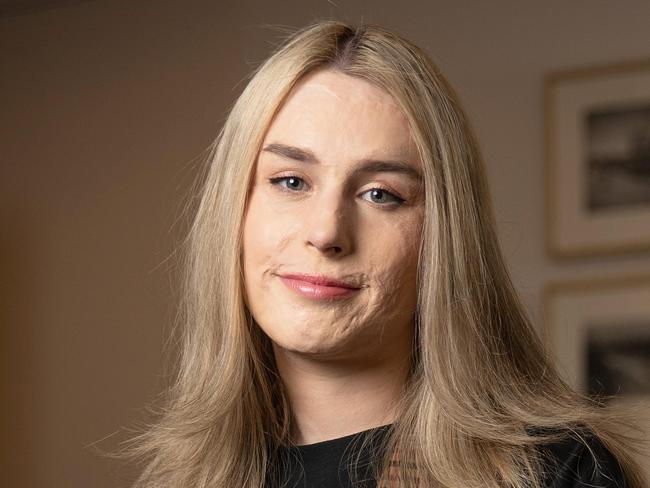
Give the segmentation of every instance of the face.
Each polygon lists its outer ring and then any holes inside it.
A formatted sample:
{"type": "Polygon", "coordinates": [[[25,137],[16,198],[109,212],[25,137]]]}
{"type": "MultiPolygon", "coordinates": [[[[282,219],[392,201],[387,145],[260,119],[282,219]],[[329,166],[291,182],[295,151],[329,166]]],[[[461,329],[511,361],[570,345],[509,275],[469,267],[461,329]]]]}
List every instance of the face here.
{"type": "Polygon", "coordinates": [[[411,346],[416,298],[416,277],[424,207],[420,163],[406,118],[391,95],[367,81],[332,71],[322,70],[307,75],[294,87],[269,127],[257,160],[244,221],[243,258],[247,306],[256,322],[271,340],[276,354],[297,354],[320,360],[363,360],[404,353],[411,346]],[[319,285],[289,277],[304,274],[330,278],[344,282],[355,289],[319,285]]]}

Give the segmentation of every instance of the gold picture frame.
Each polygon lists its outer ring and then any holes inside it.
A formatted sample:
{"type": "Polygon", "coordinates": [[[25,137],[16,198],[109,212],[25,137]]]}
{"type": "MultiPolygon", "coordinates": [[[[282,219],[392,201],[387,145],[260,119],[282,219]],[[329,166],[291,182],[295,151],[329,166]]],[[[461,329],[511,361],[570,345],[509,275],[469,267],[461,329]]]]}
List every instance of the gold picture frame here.
{"type": "MultiPolygon", "coordinates": [[[[543,288],[543,338],[546,348],[554,359],[562,375],[569,384],[583,394],[593,394],[616,395],[616,402],[636,406],[642,414],[638,422],[646,437],[650,437],[650,274],[593,280],[576,280],[550,283],[543,288]]],[[[650,452],[638,459],[650,480],[650,452]]]]}
{"type": "Polygon", "coordinates": [[[612,254],[650,250],[650,128],[650,58],[609,65],[559,71],[548,74],[544,81],[545,155],[545,175],[546,245],[548,253],[555,258],[612,254]]]}

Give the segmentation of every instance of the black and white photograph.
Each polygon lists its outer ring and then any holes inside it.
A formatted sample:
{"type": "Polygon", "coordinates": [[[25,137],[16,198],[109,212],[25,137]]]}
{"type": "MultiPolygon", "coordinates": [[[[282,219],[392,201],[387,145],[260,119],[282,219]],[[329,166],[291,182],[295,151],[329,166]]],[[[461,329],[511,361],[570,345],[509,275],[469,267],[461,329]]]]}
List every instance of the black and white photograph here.
{"type": "Polygon", "coordinates": [[[605,65],[589,66],[549,73],[545,81],[546,164],[546,250],[551,257],[558,258],[611,255],[650,250],[650,60],[643,59],[605,65]]]}
{"type": "Polygon", "coordinates": [[[585,117],[588,152],[587,160],[589,184],[587,202],[588,209],[592,212],[622,211],[639,206],[650,207],[650,102],[646,105],[592,110],[585,117]]]}
{"type": "MultiPolygon", "coordinates": [[[[640,424],[650,429],[650,275],[640,274],[597,279],[580,279],[549,282],[543,289],[543,305],[544,339],[546,347],[555,358],[565,380],[576,389],[602,405],[618,404],[635,406],[641,413],[640,424]]],[[[650,476],[650,452],[638,459],[650,476]]]]}
{"type": "Polygon", "coordinates": [[[626,397],[639,396],[650,396],[650,321],[635,323],[611,323],[603,325],[593,323],[587,324],[586,353],[586,359],[587,367],[584,381],[588,384],[588,395],[595,397],[621,395],[626,397]]]}

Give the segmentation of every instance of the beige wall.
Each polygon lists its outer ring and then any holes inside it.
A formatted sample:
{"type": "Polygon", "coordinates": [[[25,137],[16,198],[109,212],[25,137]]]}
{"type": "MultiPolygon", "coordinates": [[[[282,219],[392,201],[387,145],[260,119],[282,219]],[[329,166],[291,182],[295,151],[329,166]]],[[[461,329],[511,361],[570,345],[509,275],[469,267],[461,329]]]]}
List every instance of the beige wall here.
{"type": "MultiPolygon", "coordinates": [[[[642,255],[553,263],[545,255],[543,247],[543,190],[542,77],[548,70],[648,56],[650,43],[650,2],[643,0],[618,2],[592,1],[465,1],[335,2],[319,1],[154,1],[99,0],[72,3],[0,18],[0,257],[2,280],[0,299],[3,452],[0,470],[3,487],[120,487],[116,466],[94,455],[89,445],[142,418],[141,408],[159,390],[164,331],[173,315],[173,250],[183,226],[177,222],[183,198],[197,168],[194,161],[217,134],[228,107],[241,88],[246,74],[266,55],[276,35],[263,24],[298,26],[322,16],[377,22],[395,28],[428,50],[458,90],[472,119],[486,155],[503,248],[516,283],[536,320],[540,317],[539,291],[548,280],[650,271],[650,255],[642,255]]],[[[99,445],[110,449],[121,432],[99,445]]]]}

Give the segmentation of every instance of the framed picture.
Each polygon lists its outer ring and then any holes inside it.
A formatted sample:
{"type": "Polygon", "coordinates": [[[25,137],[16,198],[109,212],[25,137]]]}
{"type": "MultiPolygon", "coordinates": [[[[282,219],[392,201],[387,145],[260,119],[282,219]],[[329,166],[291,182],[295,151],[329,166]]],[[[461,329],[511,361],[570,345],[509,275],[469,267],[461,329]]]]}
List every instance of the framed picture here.
{"type": "Polygon", "coordinates": [[[548,252],[555,257],[567,257],[650,250],[650,59],[641,61],[552,73],[545,80],[546,161],[546,235],[548,252]]]}
{"type": "MultiPolygon", "coordinates": [[[[631,403],[643,407],[643,418],[638,419],[640,427],[644,430],[646,438],[650,438],[650,275],[598,281],[578,281],[549,284],[544,290],[544,339],[548,349],[554,357],[563,376],[576,390],[589,395],[617,395],[616,402],[631,403]]],[[[650,452],[639,461],[646,470],[646,475],[650,477],[650,452]]]]}

